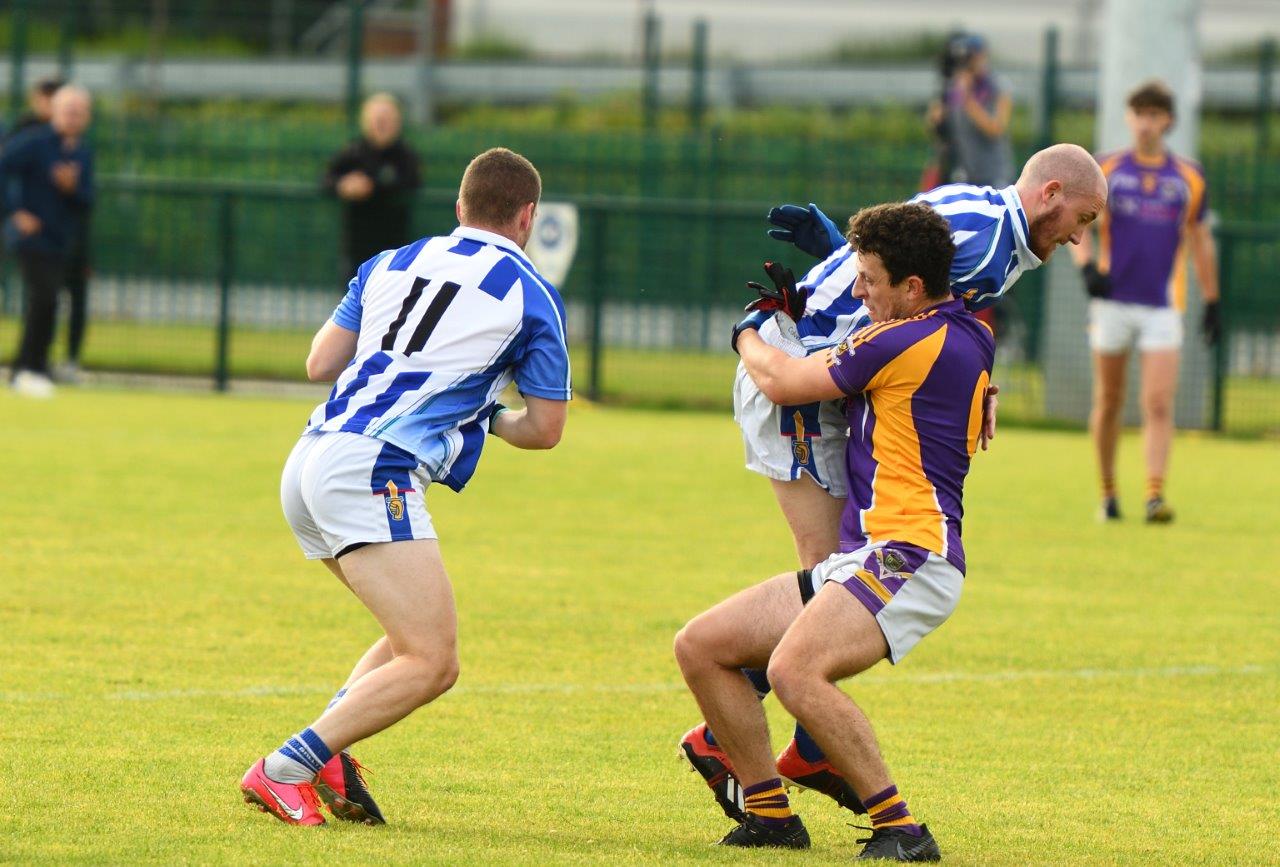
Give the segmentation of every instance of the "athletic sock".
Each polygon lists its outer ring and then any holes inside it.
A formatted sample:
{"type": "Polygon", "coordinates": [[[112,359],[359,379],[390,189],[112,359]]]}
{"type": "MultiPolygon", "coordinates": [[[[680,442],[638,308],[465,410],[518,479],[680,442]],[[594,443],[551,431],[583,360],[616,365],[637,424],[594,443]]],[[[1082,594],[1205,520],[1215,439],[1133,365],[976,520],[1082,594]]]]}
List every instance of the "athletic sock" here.
{"type": "Polygon", "coordinates": [[[809,733],[801,726],[797,724],[794,733],[794,737],[799,755],[806,761],[813,763],[820,762],[825,759],[825,755],[809,733]]]}
{"type": "Polygon", "coordinates": [[[264,764],[264,771],[268,777],[278,782],[296,784],[311,781],[332,757],[332,753],[323,740],[309,728],[288,739],[278,750],[266,757],[264,764]]]}
{"type": "Polygon", "coordinates": [[[1104,499],[1112,499],[1116,497],[1116,484],[1113,476],[1106,476],[1101,479],[1102,495],[1104,499]]]}
{"type": "Polygon", "coordinates": [[[347,692],[347,688],[343,687],[337,691],[326,707],[326,712],[331,709],[340,702],[347,692]]]}
{"type": "Polygon", "coordinates": [[[751,683],[756,692],[758,697],[762,700],[771,692],[771,686],[768,681],[766,669],[742,669],[743,673],[751,683]]]}
{"type": "Polygon", "coordinates": [[[755,815],[765,826],[782,827],[794,815],[790,807],[788,798],[779,778],[773,778],[743,789],[745,811],[755,815]]]}
{"type": "Polygon", "coordinates": [[[899,793],[895,785],[891,785],[886,789],[864,800],[874,830],[890,827],[906,831],[919,837],[923,832],[912,816],[906,802],[899,793]]]}
{"type": "Polygon", "coordinates": [[[1163,488],[1163,477],[1159,476],[1152,476],[1147,479],[1146,497],[1148,501],[1160,498],[1162,498],[1163,488]]]}
{"type": "Polygon", "coordinates": [[[710,728],[708,726],[705,730],[705,739],[708,745],[712,746],[716,746],[718,745],[710,728]]]}

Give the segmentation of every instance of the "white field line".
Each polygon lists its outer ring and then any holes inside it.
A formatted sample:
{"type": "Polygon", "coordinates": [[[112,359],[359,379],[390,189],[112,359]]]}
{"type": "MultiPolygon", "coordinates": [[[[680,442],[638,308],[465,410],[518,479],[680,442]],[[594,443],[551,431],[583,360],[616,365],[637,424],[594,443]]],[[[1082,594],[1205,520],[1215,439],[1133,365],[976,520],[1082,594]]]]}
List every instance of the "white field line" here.
{"type": "MultiPolygon", "coordinates": [[[[1086,681],[1103,679],[1142,678],[1171,679],[1177,678],[1268,675],[1278,673],[1274,667],[1255,665],[1228,667],[1212,665],[1134,668],[1098,668],[1047,670],[1009,670],[990,672],[938,672],[869,674],[859,678],[859,683],[878,684],[997,683],[1042,680],[1086,681]]],[[[90,693],[0,691],[0,703],[107,701],[140,702],[198,698],[231,699],[323,695],[331,693],[333,686],[275,686],[266,685],[232,690],[200,689],[147,691],[137,690],[90,693]]],[[[684,691],[684,684],[669,682],[626,684],[510,683],[456,687],[451,693],[466,695],[615,695],[621,694],[654,695],[684,691]]]]}

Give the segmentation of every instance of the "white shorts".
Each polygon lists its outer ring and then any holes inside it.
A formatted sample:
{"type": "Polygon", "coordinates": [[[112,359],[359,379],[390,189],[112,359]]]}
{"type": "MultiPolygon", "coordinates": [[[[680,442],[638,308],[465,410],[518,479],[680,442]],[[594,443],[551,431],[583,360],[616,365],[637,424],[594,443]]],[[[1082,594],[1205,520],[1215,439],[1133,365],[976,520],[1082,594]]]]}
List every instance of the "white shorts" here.
{"type": "Polygon", "coordinates": [[[375,438],[345,432],[303,434],[287,460],[281,480],[281,499],[284,513],[307,559],[334,558],[369,543],[437,538],[425,504],[425,490],[430,481],[411,453],[375,438]]]}
{"type": "Polygon", "coordinates": [[[1170,307],[1161,307],[1113,301],[1108,299],[1095,299],[1090,302],[1089,317],[1089,336],[1091,350],[1106,354],[1126,353],[1136,346],[1139,351],[1155,351],[1179,349],[1183,341],[1183,324],[1180,312],[1170,307]]]}
{"type": "Polygon", "coordinates": [[[772,479],[793,480],[806,473],[834,497],[843,498],[848,496],[845,463],[845,449],[848,439],[848,428],[843,399],[799,406],[780,407],[772,403],[758,388],[740,363],[737,369],[734,386],[734,417],[741,429],[745,448],[746,468],[772,479]]]}
{"type": "Polygon", "coordinates": [[[818,565],[808,574],[801,572],[801,592],[806,601],[827,582],[839,582],[874,615],[888,643],[890,663],[896,664],[926,635],[942,624],[957,607],[965,577],[954,565],[941,556],[911,545],[890,542],[872,544],[849,553],[836,553],[818,565]],[[811,583],[811,593],[805,593],[805,578],[811,583]]]}

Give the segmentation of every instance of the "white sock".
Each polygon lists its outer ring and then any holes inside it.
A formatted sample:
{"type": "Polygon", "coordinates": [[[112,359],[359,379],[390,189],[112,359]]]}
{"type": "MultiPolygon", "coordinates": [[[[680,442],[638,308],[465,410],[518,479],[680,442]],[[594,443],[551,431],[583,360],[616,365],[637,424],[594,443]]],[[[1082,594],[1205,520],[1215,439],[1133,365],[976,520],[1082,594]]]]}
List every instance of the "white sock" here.
{"type": "Polygon", "coordinates": [[[264,763],[264,771],[269,778],[282,783],[297,784],[312,781],[316,775],[311,769],[291,758],[284,755],[279,749],[266,756],[264,763]]]}

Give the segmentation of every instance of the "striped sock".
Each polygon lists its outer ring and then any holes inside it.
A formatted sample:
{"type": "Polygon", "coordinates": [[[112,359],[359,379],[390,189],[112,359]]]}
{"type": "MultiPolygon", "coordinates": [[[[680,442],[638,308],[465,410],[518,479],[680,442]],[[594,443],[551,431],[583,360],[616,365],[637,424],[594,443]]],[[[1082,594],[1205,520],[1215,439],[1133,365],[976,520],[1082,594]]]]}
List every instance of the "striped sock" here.
{"type": "Polygon", "coordinates": [[[331,709],[340,702],[347,692],[347,688],[343,687],[337,691],[326,707],[326,712],[331,709]]]}
{"type": "Polygon", "coordinates": [[[768,826],[777,827],[784,826],[793,815],[786,793],[779,778],[773,778],[743,789],[745,811],[757,816],[762,823],[768,826]]]}
{"type": "Polygon", "coordinates": [[[898,828],[919,837],[923,831],[912,816],[906,802],[899,793],[895,785],[891,785],[886,789],[864,800],[873,829],[889,827],[898,828]]]}
{"type": "Polygon", "coordinates": [[[265,757],[264,770],[268,777],[279,782],[294,784],[311,781],[332,757],[332,753],[323,740],[309,728],[288,739],[278,750],[265,757]]]}
{"type": "Polygon", "coordinates": [[[1148,501],[1162,497],[1163,489],[1163,477],[1159,476],[1152,476],[1147,479],[1146,498],[1148,501]]]}

